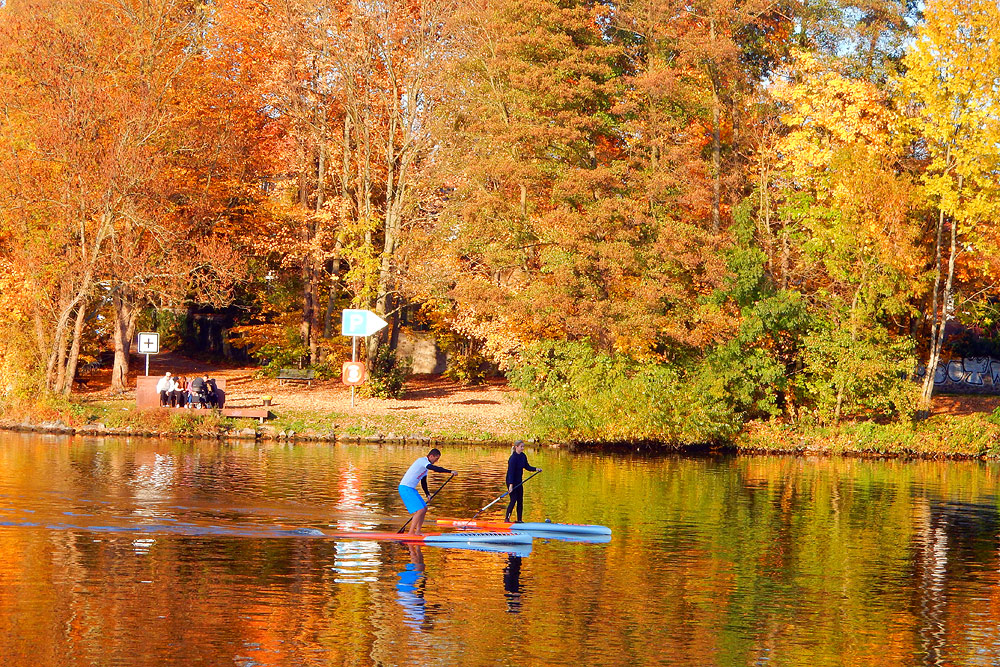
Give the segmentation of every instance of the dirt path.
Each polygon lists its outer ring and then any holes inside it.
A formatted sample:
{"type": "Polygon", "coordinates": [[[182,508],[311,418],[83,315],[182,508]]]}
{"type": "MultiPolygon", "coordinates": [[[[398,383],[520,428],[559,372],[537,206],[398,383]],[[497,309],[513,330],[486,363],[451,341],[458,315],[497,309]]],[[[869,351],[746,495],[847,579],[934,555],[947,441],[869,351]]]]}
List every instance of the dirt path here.
{"type": "Polygon", "coordinates": [[[980,412],[991,412],[1000,406],[1000,396],[978,395],[943,395],[934,397],[932,414],[965,415],[980,412]]]}
{"type": "MultiPolygon", "coordinates": [[[[190,375],[206,373],[215,378],[226,378],[228,407],[260,407],[265,396],[271,396],[272,410],[279,415],[327,414],[341,426],[352,424],[377,430],[396,429],[395,433],[415,433],[421,430],[459,434],[488,433],[506,436],[517,433],[523,423],[516,391],[500,381],[477,386],[462,385],[440,376],[414,376],[407,383],[404,398],[397,400],[369,399],[357,397],[352,408],[350,390],[339,379],[314,381],[311,387],[303,382],[288,383],[254,377],[259,368],[204,362],[175,354],[168,353],[151,357],[149,375],[161,375],[168,370],[177,375],[190,375]]],[[[83,377],[87,384],[77,388],[83,399],[103,400],[111,397],[109,369],[99,369],[83,377]]],[[[144,359],[129,376],[133,378],[145,371],[144,359]]]]}

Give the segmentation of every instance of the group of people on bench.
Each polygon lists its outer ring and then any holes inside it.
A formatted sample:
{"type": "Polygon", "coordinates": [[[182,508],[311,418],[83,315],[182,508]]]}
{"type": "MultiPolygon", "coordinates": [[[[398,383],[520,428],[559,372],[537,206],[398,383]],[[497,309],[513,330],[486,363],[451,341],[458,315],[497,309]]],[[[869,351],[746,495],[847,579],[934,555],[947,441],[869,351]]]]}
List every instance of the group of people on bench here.
{"type": "Polygon", "coordinates": [[[164,376],[158,380],[156,387],[161,407],[214,408],[219,407],[218,392],[215,380],[206,375],[196,376],[190,380],[184,376],[173,376],[170,372],[166,372],[164,376]]]}

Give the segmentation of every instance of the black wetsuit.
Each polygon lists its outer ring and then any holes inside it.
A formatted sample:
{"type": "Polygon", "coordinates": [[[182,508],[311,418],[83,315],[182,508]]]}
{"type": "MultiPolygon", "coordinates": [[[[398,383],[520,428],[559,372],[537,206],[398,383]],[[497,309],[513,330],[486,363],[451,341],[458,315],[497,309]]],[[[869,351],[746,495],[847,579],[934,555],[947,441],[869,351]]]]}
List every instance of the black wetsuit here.
{"type": "Polygon", "coordinates": [[[522,521],[523,505],[523,486],[519,486],[522,482],[524,470],[535,471],[538,469],[528,464],[526,453],[513,452],[508,461],[508,467],[506,477],[506,484],[509,489],[512,485],[516,487],[509,495],[510,501],[506,511],[505,521],[510,521],[512,510],[516,509],[517,522],[522,521]]]}

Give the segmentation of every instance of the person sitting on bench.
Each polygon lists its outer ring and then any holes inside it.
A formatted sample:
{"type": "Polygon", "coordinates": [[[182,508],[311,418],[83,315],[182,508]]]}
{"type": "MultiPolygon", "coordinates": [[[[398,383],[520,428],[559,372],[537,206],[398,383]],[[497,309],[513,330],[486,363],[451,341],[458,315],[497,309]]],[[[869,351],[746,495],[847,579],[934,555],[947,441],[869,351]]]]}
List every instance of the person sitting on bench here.
{"type": "Polygon", "coordinates": [[[169,393],[171,390],[171,385],[172,381],[170,372],[166,372],[164,376],[159,379],[156,385],[156,390],[159,396],[160,407],[166,407],[169,403],[169,393]]]}
{"type": "Polygon", "coordinates": [[[215,379],[205,375],[204,379],[206,386],[206,397],[209,407],[214,408],[220,407],[219,402],[220,404],[218,390],[215,379]]]}
{"type": "Polygon", "coordinates": [[[195,376],[191,383],[191,401],[195,409],[199,409],[204,408],[208,400],[207,395],[207,376],[195,376]]]}
{"type": "Polygon", "coordinates": [[[184,407],[185,400],[184,391],[184,376],[174,376],[171,380],[169,393],[170,407],[184,407]]]}

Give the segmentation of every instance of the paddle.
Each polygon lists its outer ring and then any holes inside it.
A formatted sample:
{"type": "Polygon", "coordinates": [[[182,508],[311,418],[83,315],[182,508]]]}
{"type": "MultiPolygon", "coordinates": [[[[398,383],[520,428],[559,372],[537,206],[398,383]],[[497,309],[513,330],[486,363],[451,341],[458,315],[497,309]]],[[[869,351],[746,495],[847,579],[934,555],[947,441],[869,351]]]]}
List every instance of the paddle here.
{"type": "Polygon", "coordinates": [[[515,489],[521,486],[542,471],[538,470],[518,484],[480,509],[474,516],[465,522],[465,528],[480,514],[494,504],[510,494],[515,489]]]}
{"type": "MultiPolygon", "coordinates": [[[[431,501],[444,487],[447,483],[451,481],[456,475],[456,473],[451,473],[450,477],[436,490],[427,498],[427,504],[429,505],[431,501]]],[[[412,513],[409,518],[396,532],[401,534],[412,519],[414,515],[412,513]]]]}

